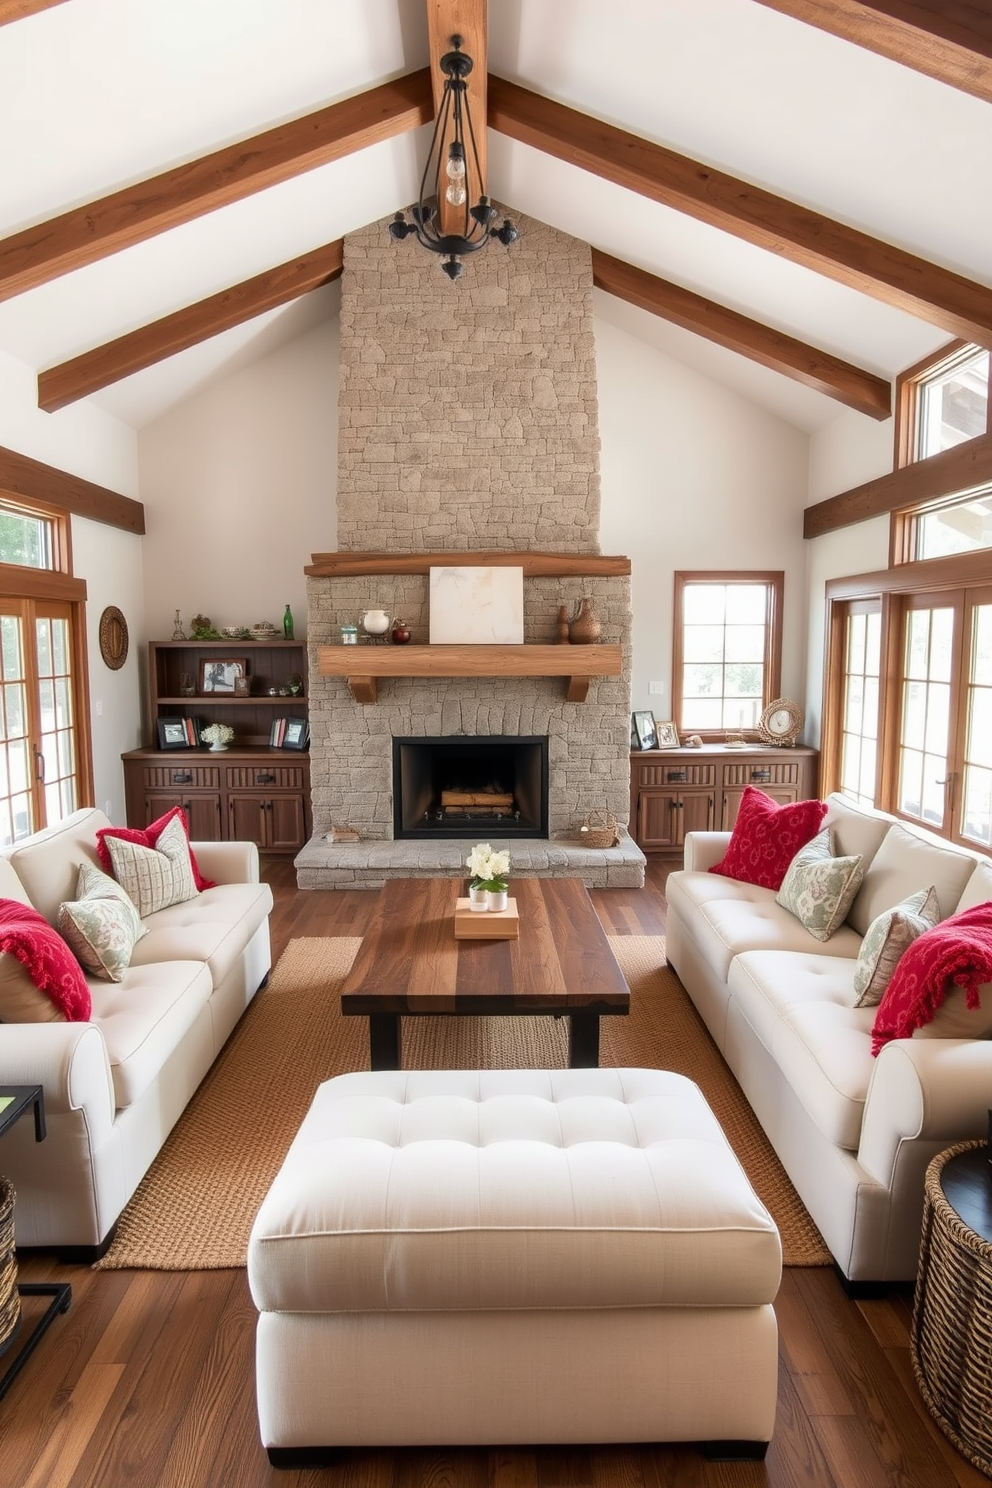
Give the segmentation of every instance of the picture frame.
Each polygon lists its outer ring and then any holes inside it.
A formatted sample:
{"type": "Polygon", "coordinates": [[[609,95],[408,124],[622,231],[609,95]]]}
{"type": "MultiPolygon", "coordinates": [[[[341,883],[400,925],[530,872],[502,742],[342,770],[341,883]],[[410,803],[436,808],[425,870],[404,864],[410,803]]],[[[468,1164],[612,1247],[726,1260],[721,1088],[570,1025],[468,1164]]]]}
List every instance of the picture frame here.
{"type": "Polygon", "coordinates": [[[662,721],[656,723],[656,729],[659,749],[676,749],[680,747],[680,741],[675,721],[662,721]]]}
{"type": "Polygon", "coordinates": [[[205,694],[235,695],[237,679],[247,677],[248,664],[245,657],[239,658],[205,658],[200,661],[199,692],[205,694]]]}
{"type": "Polygon", "coordinates": [[[302,750],[306,749],[309,740],[309,733],[306,719],[300,718],[286,718],[285,723],[285,730],[281,745],[283,749],[302,750]]]}
{"type": "Polygon", "coordinates": [[[632,715],[632,731],[637,739],[639,749],[644,750],[658,749],[659,745],[656,724],[653,714],[649,711],[635,711],[632,715]]]}
{"type": "Polygon", "coordinates": [[[190,743],[185,721],[182,717],[161,717],[156,720],[158,747],[161,751],[187,749],[196,747],[190,743]]]}

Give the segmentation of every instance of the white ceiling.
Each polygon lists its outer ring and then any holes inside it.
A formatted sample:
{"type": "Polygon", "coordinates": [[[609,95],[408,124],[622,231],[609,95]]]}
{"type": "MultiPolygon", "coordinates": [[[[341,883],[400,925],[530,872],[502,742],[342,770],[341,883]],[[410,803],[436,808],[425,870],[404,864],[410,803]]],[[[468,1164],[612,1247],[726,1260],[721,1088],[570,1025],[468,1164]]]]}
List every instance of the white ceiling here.
{"type": "MultiPolygon", "coordinates": [[[[992,106],[747,0],[490,0],[490,68],[496,74],[737,175],[985,284],[992,284],[992,106]]],[[[0,30],[0,237],[233,141],[427,64],[424,0],[70,0],[0,30]]],[[[428,132],[421,129],[286,182],[0,304],[0,348],[39,371],[393,212],[415,197],[428,132]]],[[[497,134],[489,133],[490,191],[496,200],[887,378],[951,338],[923,321],[497,134]]],[[[91,396],[93,402],[137,428],[205,384],[335,313],[336,295],[323,290],[91,396]]],[[[813,430],[839,415],[838,403],[645,313],[598,295],[597,306],[623,328],[715,377],[796,426],[813,430]]]]}

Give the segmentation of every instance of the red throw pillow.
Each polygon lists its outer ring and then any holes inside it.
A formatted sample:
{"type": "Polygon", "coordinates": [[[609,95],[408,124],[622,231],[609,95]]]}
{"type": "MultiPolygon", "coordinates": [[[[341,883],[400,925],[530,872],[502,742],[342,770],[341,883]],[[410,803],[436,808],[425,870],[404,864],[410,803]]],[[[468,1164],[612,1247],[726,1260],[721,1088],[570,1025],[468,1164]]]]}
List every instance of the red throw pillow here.
{"type": "MultiPolygon", "coordinates": [[[[148,847],[153,849],[161,833],[175,817],[179,817],[188,842],[189,830],[185,812],[182,807],[177,806],[142,830],[116,827],[97,830],[97,852],[100,863],[107,875],[114,876],[110,854],[104,839],[109,836],[148,847]]],[[[190,856],[194,882],[198,892],[216,886],[214,881],[203,878],[191,849],[190,856]]]]}
{"type": "Polygon", "coordinates": [[[992,980],[992,902],[985,902],[952,916],[920,935],[901,956],[877,1010],[872,1031],[872,1054],[876,1056],[889,1040],[911,1037],[915,1030],[931,1022],[946,996],[958,986],[966,990],[966,1008],[974,1010],[981,1007],[979,987],[992,980]]]}
{"type": "Polygon", "coordinates": [[[24,967],[35,986],[49,997],[66,1021],[88,1021],[91,1014],[91,995],[82,968],[63,939],[35,909],[16,900],[0,899],[0,952],[14,956],[24,967]]]}
{"type": "Polygon", "coordinates": [[[756,787],[746,785],[726,854],[720,863],[710,868],[709,872],[778,891],[793,857],[819,832],[828,804],[818,800],[807,800],[780,805],[756,787]]]}

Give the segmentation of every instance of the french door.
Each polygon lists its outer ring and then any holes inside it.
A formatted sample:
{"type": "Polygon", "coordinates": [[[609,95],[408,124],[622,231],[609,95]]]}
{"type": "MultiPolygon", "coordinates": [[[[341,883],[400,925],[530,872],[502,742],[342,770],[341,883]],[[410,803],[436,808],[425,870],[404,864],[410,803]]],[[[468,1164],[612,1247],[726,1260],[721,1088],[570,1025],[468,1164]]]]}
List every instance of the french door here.
{"type": "Polygon", "coordinates": [[[54,824],[82,804],[79,730],[77,724],[77,679],[80,673],[75,604],[54,600],[0,597],[0,844],[8,845],[43,827],[54,824]]]}

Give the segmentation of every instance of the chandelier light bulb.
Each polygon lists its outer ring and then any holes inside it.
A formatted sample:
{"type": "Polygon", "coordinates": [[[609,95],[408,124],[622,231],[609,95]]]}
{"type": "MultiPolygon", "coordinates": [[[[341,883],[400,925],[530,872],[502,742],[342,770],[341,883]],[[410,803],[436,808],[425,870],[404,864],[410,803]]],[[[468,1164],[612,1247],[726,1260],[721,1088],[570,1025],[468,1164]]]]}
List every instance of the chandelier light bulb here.
{"type": "Polygon", "coordinates": [[[463,181],[457,180],[453,180],[449,184],[445,192],[446,200],[453,206],[460,206],[464,205],[467,195],[463,181]]]}

